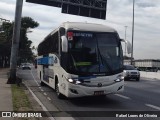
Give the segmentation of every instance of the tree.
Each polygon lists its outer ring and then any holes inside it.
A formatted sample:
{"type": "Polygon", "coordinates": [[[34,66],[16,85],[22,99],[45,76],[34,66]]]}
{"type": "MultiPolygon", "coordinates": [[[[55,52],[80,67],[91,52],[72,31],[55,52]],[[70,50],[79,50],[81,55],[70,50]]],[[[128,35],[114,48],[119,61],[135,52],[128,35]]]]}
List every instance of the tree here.
{"type": "Polygon", "coordinates": [[[8,67],[9,65],[10,55],[11,45],[12,31],[13,27],[12,23],[4,22],[3,21],[2,27],[2,31],[0,33],[0,67],[8,67]]]}
{"type": "MultiPolygon", "coordinates": [[[[28,39],[27,34],[27,30],[32,29],[33,29],[39,26],[39,23],[33,20],[32,18],[28,17],[23,17],[21,20],[20,38],[20,39],[18,55],[18,59],[19,58],[17,62],[19,63],[25,59],[29,61],[32,61],[33,59],[33,54],[31,48],[32,41],[28,39]]],[[[1,42],[3,47],[2,46],[2,51],[0,48],[0,52],[3,51],[5,51],[5,55],[7,50],[7,55],[10,57],[8,57],[9,59],[7,60],[10,60],[11,47],[13,32],[13,28],[14,22],[9,25],[8,24],[8,29],[4,29],[4,33],[3,33],[5,37],[1,41],[3,41],[3,43],[1,42]],[[5,45],[7,46],[5,50],[5,45]]],[[[7,83],[11,84],[15,84],[16,82],[16,80],[13,80],[9,78],[7,82],[7,83]]]]}
{"type": "Polygon", "coordinates": [[[27,34],[28,30],[38,27],[39,24],[32,19],[33,18],[27,17],[23,17],[21,21],[21,27],[22,25],[21,30],[20,40],[19,51],[19,55],[18,64],[22,63],[23,62],[28,62],[33,61],[33,55],[31,46],[32,42],[32,41],[28,39],[27,34]]]}

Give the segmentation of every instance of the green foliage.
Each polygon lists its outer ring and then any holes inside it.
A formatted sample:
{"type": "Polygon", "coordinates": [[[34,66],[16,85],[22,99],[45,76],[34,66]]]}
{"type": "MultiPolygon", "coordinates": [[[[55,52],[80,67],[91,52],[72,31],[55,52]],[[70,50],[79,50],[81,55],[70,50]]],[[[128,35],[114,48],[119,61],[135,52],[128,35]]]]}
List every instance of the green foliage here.
{"type": "Polygon", "coordinates": [[[23,17],[21,21],[21,27],[22,25],[21,30],[20,40],[19,51],[19,63],[24,62],[34,61],[33,60],[33,55],[31,47],[32,41],[28,39],[27,34],[28,30],[31,29],[35,28],[39,26],[39,24],[31,18],[29,17],[23,17]]]}
{"type": "Polygon", "coordinates": [[[12,30],[13,28],[12,23],[3,22],[1,31],[0,32],[0,67],[8,67],[9,65],[10,54],[11,48],[11,44],[12,32],[13,34],[12,30]]]}
{"type": "Polygon", "coordinates": [[[32,19],[33,18],[27,17],[23,17],[21,21],[21,27],[22,25],[25,30],[26,30],[30,28],[33,28],[31,29],[38,27],[39,25],[40,24],[32,19]]]}
{"type": "MultiPolygon", "coordinates": [[[[25,62],[29,61],[28,62],[33,60],[33,55],[31,47],[32,41],[28,39],[27,34],[28,30],[33,29],[39,26],[39,23],[33,20],[32,18],[28,17],[23,17],[21,20],[21,27],[20,38],[19,51],[18,55],[19,55],[18,59],[18,63],[25,62]]],[[[8,61],[4,62],[10,64],[9,63],[11,50],[12,41],[13,31],[14,22],[10,23],[8,23],[4,22],[2,26],[2,30],[4,30],[0,32],[0,67],[3,67],[4,63],[3,64],[4,60],[4,59],[8,60],[8,61]]]]}
{"type": "Polygon", "coordinates": [[[28,99],[27,95],[26,95],[24,90],[23,87],[20,87],[15,84],[11,86],[12,91],[12,95],[13,107],[14,111],[28,111],[32,110],[32,107],[28,99]]]}
{"type": "Polygon", "coordinates": [[[11,41],[13,32],[12,29],[13,31],[13,23],[11,23],[3,22],[2,26],[2,30],[3,30],[0,34],[1,34],[0,37],[1,37],[0,42],[1,45],[4,41],[4,43],[11,41]]]}

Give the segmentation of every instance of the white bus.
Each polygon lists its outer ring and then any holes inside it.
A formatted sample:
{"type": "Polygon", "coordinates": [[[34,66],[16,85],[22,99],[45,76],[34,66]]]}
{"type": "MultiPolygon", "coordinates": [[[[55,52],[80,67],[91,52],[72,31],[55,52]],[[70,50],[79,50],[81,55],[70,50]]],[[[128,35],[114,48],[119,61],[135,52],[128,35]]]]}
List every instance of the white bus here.
{"type": "Polygon", "coordinates": [[[96,96],[98,95],[103,96],[109,94],[114,94],[123,91],[124,87],[123,68],[123,54],[121,44],[122,39],[120,39],[118,33],[112,28],[103,25],[97,24],[86,23],[66,22],[61,25],[60,27],[53,31],[39,44],[38,49],[37,66],[38,76],[41,81],[41,85],[46,84],[51,87],[56,91],[58,97],[61,98],[64,96],[69,97],[96,96]]]}

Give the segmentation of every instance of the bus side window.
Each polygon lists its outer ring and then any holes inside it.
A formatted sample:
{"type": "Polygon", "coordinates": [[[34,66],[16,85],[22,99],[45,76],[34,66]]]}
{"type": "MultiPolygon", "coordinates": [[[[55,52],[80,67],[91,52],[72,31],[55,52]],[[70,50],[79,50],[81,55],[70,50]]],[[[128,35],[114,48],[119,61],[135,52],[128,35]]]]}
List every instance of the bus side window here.
{"type": "Polygon", "coordinates": [[[52,35],[52,43],[51,41],[52,45],[51,44],[52,47],[52,53],[57,53],[58,55],[59,43],[58,36],[58,32],[56,32],[56,33],[52,35]]]}

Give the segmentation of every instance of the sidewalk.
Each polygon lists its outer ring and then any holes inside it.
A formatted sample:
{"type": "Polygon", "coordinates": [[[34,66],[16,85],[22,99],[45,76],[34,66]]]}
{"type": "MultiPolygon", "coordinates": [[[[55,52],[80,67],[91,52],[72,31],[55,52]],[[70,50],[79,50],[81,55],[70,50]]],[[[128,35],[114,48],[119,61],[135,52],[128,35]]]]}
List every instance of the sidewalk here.
{"type": "MultiPolygon", "coordinates": [[[[13,111],[12,97],[11,86],[10,84],[6,84],[8,79],[7,72],[10,70],[7,68],[3,68],[5,69],[0,68],[0,110],[0,114],[2,114],[1,112],[6,111],[13,111]]],[[[12,120],[12,118],[1,118],[0,116],[0,120],[12,120]]]]}
{"type": "MultiPolygon", "coordinates": [[[[1,117],[2,116],[2,112],[12,112],[13,110],[12,96],[11,85],[12,84],[6,84],[8,79],[8,75],[7,74],[9,71],[8,67],[7,69],[0,68],[0,120],[19,120],[22,118],[1,117]]],[[[33,109],[33,111],[43,111],[42,108],[33,97],[29,91],[25,91],[27,96],[29,100],[31,105],[32,105],[33,109]]],[[[26,120],[44,120],[44,118],[23,118],[26,120]]],[[[50,120],[47,118],[45,118],[45,120],[50,120]]]]}

